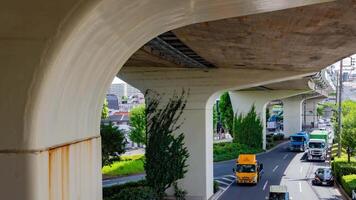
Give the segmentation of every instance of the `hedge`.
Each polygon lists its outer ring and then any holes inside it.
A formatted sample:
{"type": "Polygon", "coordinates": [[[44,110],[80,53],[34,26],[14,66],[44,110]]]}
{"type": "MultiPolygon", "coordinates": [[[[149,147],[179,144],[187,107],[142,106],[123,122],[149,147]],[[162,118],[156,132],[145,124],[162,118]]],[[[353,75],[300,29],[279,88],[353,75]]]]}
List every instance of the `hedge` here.
{"type": "Polygon", "coordinates": [[[110,197],[106,197],[105,200],[134,200],[132,199],[139,200],[156,200],[158,199],[156,195],[152,189],[146,186],[142,186],[140,187],[126,188],[117,193],[110,197]]]}
{"type": "Polygon", "coordinates": [[[104,187],[103,190],[103,196],[105,200],[111,200],[110,198],[119,193],[123,190],[135,188],[139,187],[143,187],[147,185],[146,182],[146,180],[139,180],[141,181],[133,182],[129,182],[124,184],[109,186],[111,187],[104,187]]]}
{"type": "Polygon", "coordinates": [[[352,190],[356,190],[356,174],[351,174],[353,175],[348,175],[342,176],[341,180],[341,184],[345,191],[349,196],[351,196],[352,190]]]}
{"type": "Polygon", "coordinates": [[[350,162],[350,163],[342,161],[343,162],[335,161],[333,162],[332,163],[332,168],[336,177],[339,180],[337,181],[341,181],[342,176],[353,174],[356,174],[356,162],[350,162]]]}
{"type": "Polygon", "coordinates": [[[224,143],[220,143],[214,144],[213,149],[213,158],[214,162],[228,160],[235,159],[242,153],[249,153],[253,154],[258,153],[264,151],[261,149],[257,149],[249,148],[248,146],[236,143],[232,143],[226,142],[224,143]]]}

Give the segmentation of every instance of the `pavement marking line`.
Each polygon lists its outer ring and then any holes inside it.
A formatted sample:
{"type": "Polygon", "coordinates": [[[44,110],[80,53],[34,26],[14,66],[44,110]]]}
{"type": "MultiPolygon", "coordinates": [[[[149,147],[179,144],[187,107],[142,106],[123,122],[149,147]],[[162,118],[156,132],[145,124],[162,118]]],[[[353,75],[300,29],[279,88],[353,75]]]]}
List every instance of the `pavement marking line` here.
{"type": "Polygon", "coordinates": [[[227,186],[231,183],[228,183],[218,180],[214,180],[220,184],[222,184],[227,186]]]}
{"type": "Polygon", "coordinates": [[[283,157],[284,161],[288,156],[288,154],[287,154],[283,157]]]}
{"type": "Polygon", "coordinates": [[[232,182],[230,181],[234,181],[228,178],[224,177],[220,179],[226,180],[232,182]]]}
{"type": "Polygon", "coordinates": [[[273,170],[274,173],[277,169],[278,169],[279,165],[276,165],[273,170]]]}
{"type": "Polygon", "coordinates": [[[227,189],[219,186],[219,189],[225,191],[227,189]]]}
{"type": "Polygon", "coordinates": [[[298,182],[299,184],[299,190],[302,194],[302,186],[300,181],[298,182]]]}
{"type": "Polygon", "coordinates": [[[263,187],[263,192],[266,188],[268,183],[268,181],[267,179],[263,187]]]}
{"type": "Polygon", "coordinates": [[[227,175],[224,177],[231,178],[235,179],[236,177],[233,175],[227,175]]]}

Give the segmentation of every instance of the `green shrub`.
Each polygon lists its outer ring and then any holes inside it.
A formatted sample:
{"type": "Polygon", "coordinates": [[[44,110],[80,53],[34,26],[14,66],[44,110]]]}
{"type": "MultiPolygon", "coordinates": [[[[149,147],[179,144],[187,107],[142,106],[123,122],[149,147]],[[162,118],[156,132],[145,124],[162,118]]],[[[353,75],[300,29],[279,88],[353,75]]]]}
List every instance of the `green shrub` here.
{"type": "Polygon", "coordinates": [[[108,200],[134,200],[132,199],[139,200],[154,200],[158,199],[154,192],[150,187],[144,186],[142,187],[126,188],[121,190],[120,192],[107,199],[108,200]]]}
{"type": "Polygon", "coordinates": [[[244,144],[249,146],[249,147],[257,149],[258,148],[262,148],[262,136],[263,128],[262,123],[260,118],[257,114],[255,110],[255,106],[253,104],[249,112],[245,115],[241,113],[239,115],[235,115],[233,123],[234,143],[244,144]]]}
{"type": "Polygon", "coordinates": [[[103,190],[103,197],[105,198],[109,198],[117,194],[123,190],[125,189],[129,189],[134,188],[146,186],[146,180],[139,180],[141,181],[133,182],[129,182],[124,184],[111,186],[109,187],[104,187],[103,190]]]}
{"type": "Polygon", "coordinates": [[[356,188],[356,174],[351,174],[353,175],[348,175],[342,176],[341,180],[341,184],[345,191],[350,197],[353,189],[354,191],[356,188]]]}
{"type": "Polygon", "coordinates": [[[213,186],[213,192],[216,193],[219,189],[219,183],[215,180],[214,179],[213,186]]]}
{"type": "Polygon", "coordinates": [[[227,143],[222,143],[214,144],[213,153],[214,162],[227,160],[236,159],[240,153],[249,153],[253,154],[255,153],[262,152],[262,148],[258,149],[251,148],[245,145],[236,143],[232,143],[226,142],[227,143]]]}
{"type": "Polygon", "coordinates": [[[332,167],[334,171],[334,173],[336,177],[340,182],[342,177],[343,176],[352,174],[356,174],[356,162],[350,162],[352,163],[335,161],[333,162],[332,163],[332,167]]]}

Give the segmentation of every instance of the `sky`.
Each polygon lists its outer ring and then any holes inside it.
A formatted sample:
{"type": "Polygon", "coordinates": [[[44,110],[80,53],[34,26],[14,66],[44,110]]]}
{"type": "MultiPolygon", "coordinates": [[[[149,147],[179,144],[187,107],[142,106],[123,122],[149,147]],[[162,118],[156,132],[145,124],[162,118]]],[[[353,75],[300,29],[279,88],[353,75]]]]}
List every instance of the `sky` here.
{"type": "Polygon", "coordinates": [[[112,82],[112,84],[115,84],[122,83],[125,82],[120,79],[116,77],[115,77],[112,82]]]}

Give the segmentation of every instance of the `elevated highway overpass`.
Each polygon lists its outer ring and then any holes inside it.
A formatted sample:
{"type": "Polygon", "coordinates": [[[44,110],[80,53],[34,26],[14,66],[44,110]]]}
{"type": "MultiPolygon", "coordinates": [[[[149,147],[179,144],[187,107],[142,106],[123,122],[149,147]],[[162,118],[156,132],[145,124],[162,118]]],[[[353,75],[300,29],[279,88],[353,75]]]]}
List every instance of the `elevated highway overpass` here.
{"type": "Polygon", "coordinates": [[[18,1],[5,1],[0,8],[0,64],[0,114],[1,131],[0,156],[0,193],[2,199],[46,200],[63,199],[101,199],[101,146],[99,129],[100,113],[105,93],[113,78],[118,73],[121,78],[142,91],[150,89],[169,95],[175,90],[190,89],[190,95],[184,117],[186,121],[180,131],[186,132],[186,144],[190,153],[188,174],[180,183],[188,192],[188,199],[209,199],[213,192],[212,145],[212,104],[222,91],[239,90],[302,78],[313,74],[340,59],[355,52],[356,33],[355,2],[351,0],[338,1],[326,0],[297,0],[293,1],[277,0],[270,1],[258,0],[219,1],[211,0],[188,0],[168,2],[164,0],[123,0],[119,1],[109,0],[18,1]]]}

